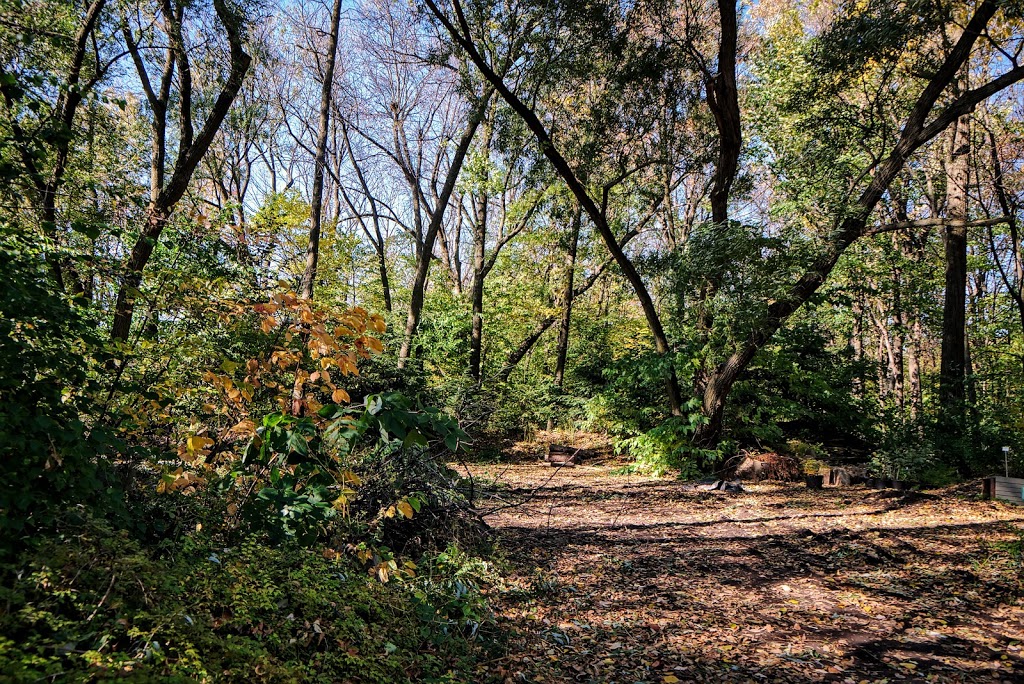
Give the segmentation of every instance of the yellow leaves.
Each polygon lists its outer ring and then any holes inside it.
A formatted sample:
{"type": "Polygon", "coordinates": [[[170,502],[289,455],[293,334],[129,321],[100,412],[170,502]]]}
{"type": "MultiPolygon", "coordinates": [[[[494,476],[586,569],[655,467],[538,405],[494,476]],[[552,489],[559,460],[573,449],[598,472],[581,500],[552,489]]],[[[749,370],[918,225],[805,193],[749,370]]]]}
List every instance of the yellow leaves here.
{"type": "Polygon", "coordinates": [[[347,403],[350,401],[350,397],[348,393],[344,390],[339,388],[333,391],[331,396],[333,403],[347,403]]]}
{"type": "Polygon", "coordinates": [[[667,675],[662,678],[662,682],[665,684],[676,684],[681,681],[675,676],[673,675],[667,675]]]}
{"type": "Polygon", "coordinates": [[[406,519],[412,519],[414,512],[412,506],[406,501],[402,501],[395,505],[397,509],[406,519]]]}
{"type": "Polygon", "coordinates": [[[163,476],[156,489],[157,493],[170,493],[179,490],[204,484],[207,483],[205,479],[191,472],[184,472],[183,468],[179,468],[172,473],[163,476]]]}
{"type": "Polygon", "coordinates": [[[209,455],[208,447],[213,446],[214,440],[208,437],[200,435],[194,435],[187,438],[186,443],[186,454],[188,458],[184,459],[190,462],[195,460],[197,457],[209,455]]]}
{"type": "Polygon", "coordinates": [[[383,352],[383,345],[378,339],[371,337],[365,337],[364,339],[367,347],[374,353],[379,353],[383,352]]]}

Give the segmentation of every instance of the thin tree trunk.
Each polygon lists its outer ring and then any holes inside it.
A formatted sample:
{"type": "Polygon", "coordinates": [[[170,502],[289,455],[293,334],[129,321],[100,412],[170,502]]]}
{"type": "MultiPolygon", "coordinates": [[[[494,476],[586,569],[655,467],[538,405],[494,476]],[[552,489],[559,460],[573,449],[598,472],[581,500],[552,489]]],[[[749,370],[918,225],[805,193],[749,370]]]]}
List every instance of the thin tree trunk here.
{"type": "MultiPolygon", "coordinates": [[[[486,163],[484,176],[480,185],[481,190],[478,197],[474,198],[472,271],[471,296],[472,318],[470,340],[470,374],[479,383],[482,379],[483,311],[484,284],[488,270],[486,256],[487,225],[489,213],[489,199],[487,187],[490,180],[490,165],[486,163]]],[[[489,108],[480,147],[489,156],[493,137],[493,108],[489,108]]]]}
{"type": "Polygon", "coordinates": [[[402,345],[399,352],[398,369],[404,369],[411,353],[413,340],[416,334],[422,313],[424,294],[435,242],[442,223],[444,214],[450,199],[467,153],[477,129],[483,118],[490,98],[493,93],[493,88],[487,87],[474,108],[465,130],[453,155],[442,190],[437,200],[418,255],[402,345]]]}
{"type": "Polygon", "coordinates": [[[578,209],[573,215],[571,231],[565,263],[566,270],[558,335],[556,350],[556,363],[554,377],[554,385],[560,389],[563,385],[569,342],[572,311],[574,300],[573,294],[575,265],[582,218],[578,209]]]}
{"type": "Polygon", "coordinates": [[[861,297],[858,292],[853,299],[852,310],[853,319],[852,323],[851,342],[854,358],[858,368],[857,374],[853,379],[853,395],[858,398],[863,397],[863,379],[859,371],[860,363],[863,359],[863,306],[861,297]]]}
{"type": "Polygon", "coordinates": [[[907,348],[907,367],[910,389],[910,416],[913,421],[919,421],[923,414],[923,394],[921,381],[920,350],[923,338],[923,331],[919,317],[915,316],[911,330],[911,338],[907,348]]]}
{"type": "Polygon", "coordinates": [[[300,289],[300,296],[305,299],[312,299],[317,272],[323,208],[323,192],[330,119],[330,108],[333,89],[342,0],[334,0],[330,23],[324,78],[322,85],[318,124],[318,135],[315,150],[313,181],[311,199],[311,218],[305,266],[300,289]]]}

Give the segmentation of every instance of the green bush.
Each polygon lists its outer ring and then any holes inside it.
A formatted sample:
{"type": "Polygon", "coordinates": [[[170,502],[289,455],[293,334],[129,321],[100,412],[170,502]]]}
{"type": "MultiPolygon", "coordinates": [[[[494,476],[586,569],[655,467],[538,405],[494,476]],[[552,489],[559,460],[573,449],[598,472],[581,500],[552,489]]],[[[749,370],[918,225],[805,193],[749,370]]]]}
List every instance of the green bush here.
{"type": "Polygon", "coordinates": [[[121,506],[120,488],[106,458],[113,452],[113,439],[103,428],[85,422],[98,393],[93,378],[96,350],[100,348],[97,331],[82,310],[53,293],[43,269],[44,262],[38,248],[6,227],[0,229],[0,346],[0,536],[21,535],[49,524],[55,516],[75,505],[84,504],[102,511],[121,506]]]}
{"type": "Polygon", "coordinates": [[[680,478],[691,479],[706,473],[721,462],[735,450],[731,442],[721,442],[715,450],[693,446],[692,437],[704,418],[697,412],[698,400],[692,400],[688,406],[689,414],[685,416],[675,416],[667,419],[655,428],[631,437],[617,439],[615,447],[617,453],[628,453],[634,460],[636,469],[658,475],[675,470],[680,478]]]}
{"type": "Polygon", "coordinates": [[[69,683],[118,679],[133,681],[366,682],[455,681],[451,672],[465,672],[477,648],[469,631],[449,628],[449,623],[424,615],[424,606],[439,606],[431,614],[482,621],[485,614],[475,581],[467,581],[458,567],[475,567],[468,559],[430,561],[431,573],[412,582],[379,583],[344,556],[327,559],[323,553],[293,545],[269,546],[250,540],[226,548],[223,540],[205,531],[155,547],[142,546],[128,535],[91,522],[71,529],[0,568],[0,681],[16,682],[55,679],[69,683]]]}

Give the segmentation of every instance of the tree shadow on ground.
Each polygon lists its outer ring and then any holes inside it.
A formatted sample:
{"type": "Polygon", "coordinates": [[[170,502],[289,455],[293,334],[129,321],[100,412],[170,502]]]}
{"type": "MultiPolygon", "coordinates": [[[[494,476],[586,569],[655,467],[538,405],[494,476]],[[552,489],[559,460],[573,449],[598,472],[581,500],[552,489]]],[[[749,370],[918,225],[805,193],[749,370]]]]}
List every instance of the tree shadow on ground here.
{"type": "MultiPolygon", "coordinates": [[[[1019,562],[999,546],[1021,538],[1013,525],[1024,520],[1007,510],[999,520],[949,522],[949,501],[940,511],[935,500],[901,501],[853,490],[814,498],[821,510],[810,512],[788,509],[807,495],[762,503],[739,518],[687,519],[707,514],[707,504],[694,493],[677,520],[644,519],[643,493],[665,492],[665,487],[637,487],[624,495],[637,509],[612,523],[605,510],[597,521],[544,513],[553,504],[582,515],[608,498],[579,485],[544,491],[528,508],[500,521],[497,527],[520,583],[498,600],[505,625],[517,630],[520,652],[501,666],[511,676],[521,672],[522,681],[636,682],[693,681],[827,681],[924,680],[948,682],[1024,681],[1022,585],[1019,562]],[[832,509],[851,496],[856,499],[857,510],[832,509]],[[587,497],[560,498],[583,490],[587,497]],[[761,532],[766,524],[782,531],[761,532]]],[[[743,505],[735,499],[719,498],[718,507],[743,505]]],[[[955,503],[988,511],[987,504],[955,503]]]]}

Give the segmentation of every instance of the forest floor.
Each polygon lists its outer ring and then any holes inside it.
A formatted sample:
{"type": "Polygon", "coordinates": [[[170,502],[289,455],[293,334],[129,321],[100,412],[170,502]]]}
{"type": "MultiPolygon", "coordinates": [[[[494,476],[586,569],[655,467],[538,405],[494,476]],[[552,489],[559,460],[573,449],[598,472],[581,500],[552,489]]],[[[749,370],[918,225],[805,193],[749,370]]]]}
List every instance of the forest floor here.
{"type": "Polygon", "coordinates": [[[609,460],[569,469],[535,462],[471,465],[478,505],[500,540],[510,575],[489,593],[500,626],[510,637],[506,656],[484,664],[479,674],[510,682],[883,682],[887,681],[1024,682],[1024,507],[979,500],[980,484],[926,493],[867,490],[862,486],[811,491],[797,483],[745,485],[746,494],[713,493],[677,480],[619,474],[623,464],[609,460]]]}

